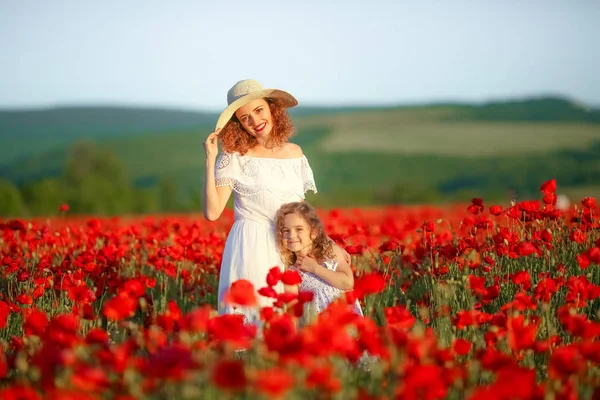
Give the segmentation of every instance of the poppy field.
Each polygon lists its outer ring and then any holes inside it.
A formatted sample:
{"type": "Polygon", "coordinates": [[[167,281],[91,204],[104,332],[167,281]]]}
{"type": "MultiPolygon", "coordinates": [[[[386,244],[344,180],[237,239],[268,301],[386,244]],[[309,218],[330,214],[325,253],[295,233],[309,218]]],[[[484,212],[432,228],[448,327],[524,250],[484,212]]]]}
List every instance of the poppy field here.
{"type": "Polygon", "coordinates": [[[270,288],[281,280],[291,284],[299,277],[274,265],[261,289],[239,280],[229,289],[227,301],[242,307],[254,307],[260,294],[273,298],[273,306],[261,309],[262,329],[246,325],[240,315],[216,315],[218,271],[227,233],[234,217],[229,209],[218,222],[208,222],[198,215],[97,218],[70,217],[67,204],[60,207],[61,215],[50,219],[0,220],[0,399],[235,399],[240,398],[331,399],[600,399],[600,235],[595,198],[585,197],[564,212],[556,209],[556,181],[542,183],[538,199],[500,206],[475,197],[470,204],[434,207],[426,206],[319,210],[329,236],[351,254],[356,286],[301,328],[295,327],[312,293],[277,294],[270,288]],[[359,298],[365,317],[354,315],[347,303],[359,298]]]}

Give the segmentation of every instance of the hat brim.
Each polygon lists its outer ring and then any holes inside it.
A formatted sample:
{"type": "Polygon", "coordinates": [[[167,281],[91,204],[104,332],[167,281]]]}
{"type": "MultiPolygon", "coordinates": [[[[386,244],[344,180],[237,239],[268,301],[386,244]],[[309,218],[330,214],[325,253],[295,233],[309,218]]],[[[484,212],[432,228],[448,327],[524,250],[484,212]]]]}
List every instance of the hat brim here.
{"type": "Polygon", "coordinates": [[[276,89],[265,89],[251,93],[240,98],[231,103],[221,114],[217,122],[215,130],[223,128],[231,119],[231,118],[239,108],[255,100],[266,97],[271,98],[275,98],[283,100],[284,107],[289,108],[296,106],[298,103],[297,99],[290,94],[284,91],[276,89]]]}

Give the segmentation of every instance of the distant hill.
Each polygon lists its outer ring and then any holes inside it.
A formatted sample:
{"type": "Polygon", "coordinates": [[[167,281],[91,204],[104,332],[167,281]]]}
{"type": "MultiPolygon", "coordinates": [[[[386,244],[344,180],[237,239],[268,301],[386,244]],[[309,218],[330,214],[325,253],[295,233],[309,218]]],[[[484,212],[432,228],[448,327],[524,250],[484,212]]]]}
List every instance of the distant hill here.
{"type": "Polygon", "coordinates": [[[89,135],[98,138],[102,138],[125,134],[129,135],[155,131],[184,130],[209,125],[216,120],[218,114],[210,113],[153,108],[101,107],[63,107],[40,110],[0,111],[0,139],[16,136],[31,139],[41,139],[52,136],[68,139],[79,138],[83,135],[89,135]]]}
{"type": "MultiPolygon", "coordinates": [[[[435,201],[449,201],[482,196],[502,200],[510,189],[521,198],[539,193],[539,183],[555,177],[568,193],[582,193],[589,196],[600,192],[600,113],[561,98],[541,98],[478,104],[446,103],[380,107],[300,107],[291,110],[297,133],[291,140],[301,145],[315,173],[320,194],[307,199],[328,206],[435,201]]],[[[49,177],[60,178],[72,143],[84,140],[95,142],[98,147],[108,150],[120,160],[131,183],[141,190],[153,192],[165,182],[176,192],[197,207],[204,169],[202,142],[214,126],[218,114],[162,109],[91,107],[73,107],[48,110],[0,112],[0,177],[16,184],[27,192],[29,185],[49,177]]]]}
{"type": "MultiPolygon", "coordinates": [[[[321,178],[327,170],[327,181],[355,186],[359,190],[369,184],[416,179],[418,175],[425,186],[445,182],[454,187],[463,186],[463,175],[472,171],[479,163],[472,158],[494,157],[498,160],[520,159],[547,160],[542,155],[564,150],[579,156],[568,158],[575,160],[600,140],[600,111],[587,109],[569,100],[549,97],[479,104],[445,103],[379,107],[298,107],[290,110],[298,132],[293,141],[302,145],[321,178]],[[433,161],[439,164],[439,173],[427,172],[433,161]],[[336,163],[345,167],[339,170],[335,168],[336,163]]],[[[70,145],[77,141],[90,140],[112,151],[124,162],[130,177],[137,185],[150,186],[162,179],[172,179],[183,187],[196,188],[203,170],[202,140],[213,128],[218,114],[164,109],[105,107],[70,107],[44,110],[0,111],[0,177],[21,185],[47,177],[60,176],[70,145]]],[[[582,167],[581,184],[592,182],[595,165],[582,167]]],[[[515,175],[511,169],[504,176],[515,175]]],[[[577,162],[569,171],[575,171],[577,162]]]]}
{"type": "Polygon", "coordinates": [[[63,107],[39,110],[0,111],[0,165],[31,155],[64,147],[79,139],[103,140],[110,138],[140,135],[156,132],[163,132],[187,130],[210,126],[219,115],[210,113],[151,108],[101,107],[63,107]]]}
{"type": "Polygon", "coordinates": [[[461,114],[461,119],[469,120],[490,121],[525,121],[548,122],[577,122],[600,123],[600,110],[596,110],[589,108],[584,105],[561,98],[546,97],[544,98],[528,99],[497,102],[491,102],[476,106],[466,107],[461,114]]]}
{"type": "MultiPolygon", "coordinates": [[[[218,117],[218,113],[155,108],[113,107],[60,107],[40,110],[0,110],[0,166],[28,156],[62,148],[79,139],[101,140],[158,133],[164,134],[193,130],[206,131],[211,129],[218,117]]],[[[345,107],[298,107],[291,110],[291,115],[295,118],[301,118],[380,111],[403,111],[403,114],[409,116],[413,113],[420,118],[453,121],[508,121],[600,123],[600,111],[588,109],[566,99],[549,97],[478,104],[454,103],[366,107],[361,106],[345,107]],[[432,110],[444,109],[443,115],[433,115],[432,110]]]]}

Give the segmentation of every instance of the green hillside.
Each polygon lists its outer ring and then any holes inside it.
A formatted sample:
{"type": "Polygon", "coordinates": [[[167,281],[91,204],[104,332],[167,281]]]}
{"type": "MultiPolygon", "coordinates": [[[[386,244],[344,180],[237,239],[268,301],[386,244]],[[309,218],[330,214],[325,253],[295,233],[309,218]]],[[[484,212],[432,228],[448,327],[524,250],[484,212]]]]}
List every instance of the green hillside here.
{"type": "Polygon", "coordinates": [[[104,140],[108,138],[143,135],[154,132],[170,132],[211,126],[218,117],[216,113],[209,113],[152,108],[102,107],[62,107],[53,109],[33,110],[0,111],[0,165],[46,151],[51,151],[68,145],[79,139],[104,140]]]}
{"type": "MultiPolygon", "coordinates": [[[[541,99],[514,103],[493,103],[481,105],[447,104],[378,108],[297,108],[292,113],[297,133],[291,140],[301,145],[315,172],[320,194],[308,198],[320,205],[345,205],[383,203],[435,202],[467,199],[476,195],[483,195],[491,199],[505,199],[509,192],[521,197],[535,194],[542,180],[557,178],[562,190],[570,193],[597,192],[600,179],[600,125],[597,111],[589,110],[564,100],[541,99]],[[531,119],[525,119],[529,108],[531,119]]],[[[203,140],[212,129],[216,115],[185,112],[137,109],[115,110],[105,108],[98,111],[73,109],[80,118],[69,119],[67,110],[62,110],[53,122],[50,111],[27,122],[26,113],[19,116],[21,122],[12,124],[12,133],[22,129],[24,136],[16,138],[2,130],[2,150],[9,160],[0,165],[0,177],[25,188],[47,177],[61,178],[72,144],[84,139],[113,154],[123,163],[127,178],[136,188],[153,190],[168,181],[169,190],[189,204],[199,197],[204,169],[203,140]],[[7,143],[19,151],[11,153],[6,150],[7,143]],[[48,129],[40,129],[43,120],[48,129]]]]}
{"type": "MultiPolygon", "coordinates": [[[[209,132],[219,116],[215,113],[152,108],[118,107],[61,107],[41,110],[0,110],[0,166],[16,161],[24,162],[27,157],[64,148],[81,139],[101,141],[106,139],[161,135],[188,131],[209,132]]],[[[343,129],[343,134],[364,133],[384,135],[402,128],[412,134],[412,129],[437,130],[439,123],[455,122],[457,129],[462,129],[461,122],[512,122],[529,123],[533,122],[594,124],[600,122],[600,111],[588,109],[576,103],[561,98],[542,98],[515,101],[495,102],[476,105],[466,104],[430,104],[411,106],[365,107],[318,107],[302,106],[291,109],[292,116],[300,124],[306,126],[316,125],[331,127],[334,131],[334,137],[343,129]],[[431,123],[430,127],[414,127],[425,122],[431,123]]],[[[335,148],[336,138],[330,146],[335,148]]],[[[381,149],[368,148],[377,151],[381,149]]]]}

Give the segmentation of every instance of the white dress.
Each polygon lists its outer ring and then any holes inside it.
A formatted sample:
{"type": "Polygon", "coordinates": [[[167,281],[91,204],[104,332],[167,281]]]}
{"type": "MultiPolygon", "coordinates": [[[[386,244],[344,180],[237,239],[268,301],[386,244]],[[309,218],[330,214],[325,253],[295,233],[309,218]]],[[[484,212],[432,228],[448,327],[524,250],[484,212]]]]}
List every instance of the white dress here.
{"type": "MultiPolygon", "coordinates": [[[[220,314],[231,313],[241,313],[245,315],[248,322],[259,323],[259,314],[256,308],[245,308],[228,305],[223,302],[223,296],[233,282],[240,279],[246,279],[253,283],[256,290],[266,286],[266,276],[272,267],[279,266],[283,269],[274,229],[274,220],[277,210],[285,203],[300,201],[308,190],[317,191],[312,170],[305,156],[289,159],[260,158],[232,153],[222,152],[218,157],[215,168],[215,178],[216,186],[229,186],[233,189],[234,201],[234,223],[227,237],[220,270],[218,294],[218,310],[220,314]]],[[[257,294],[260,307],[272,306],[274,300],[257,294]]],[[[281,284],[275,290],[282,293],[283,289],[281,284]]]]}
{"type": "MultiPolygon", "coordinates": [[[[314,296],[313,300],[305,308],[305,315],[304,322],[314,319],[315,316],[325,310],[333,300],[344,295],[344,291],[333,286],[319,277],[311,273],[302,271],[293,266],[288,269],[297,269],[303,281],[298,286],[299,291],[308,291],[313,292],[314,296]]],[[[332,271],[336,271],[338,265],[337,261],[331,260],[323,262],[322,266],[332,271]]],[[[359,301],[357,299],[352,307],[354,312],[359,315],[363,316],[359,301]]]]}
{"type": "MultiPolygon", "coordinates": [[[[288,269],[297,269],[303,281],[298,286],[299,291],[308,291],[313,292],[314,296],[312,301],[305,304],[303,316],[300,322],[301,326],[308,324],[315,320],[316,316],[327,308],[332,301],[344,295],[344,291],[333,286],[319,277],[311,273],[302,271],[293,266],[288,269]]],[[[372,357],[365,351],[359,360],[358,364],[370,371],[370,365],[376,361],[378,357],[372,357]]],[[[325,262],[321,265],[332,271],[336,271],[338,265],[337,261],[331,260],[325,262]]],[[[358,300],[352,305],[352,310],[358,315],[362,317],[363,313],[358,300]]]]}

